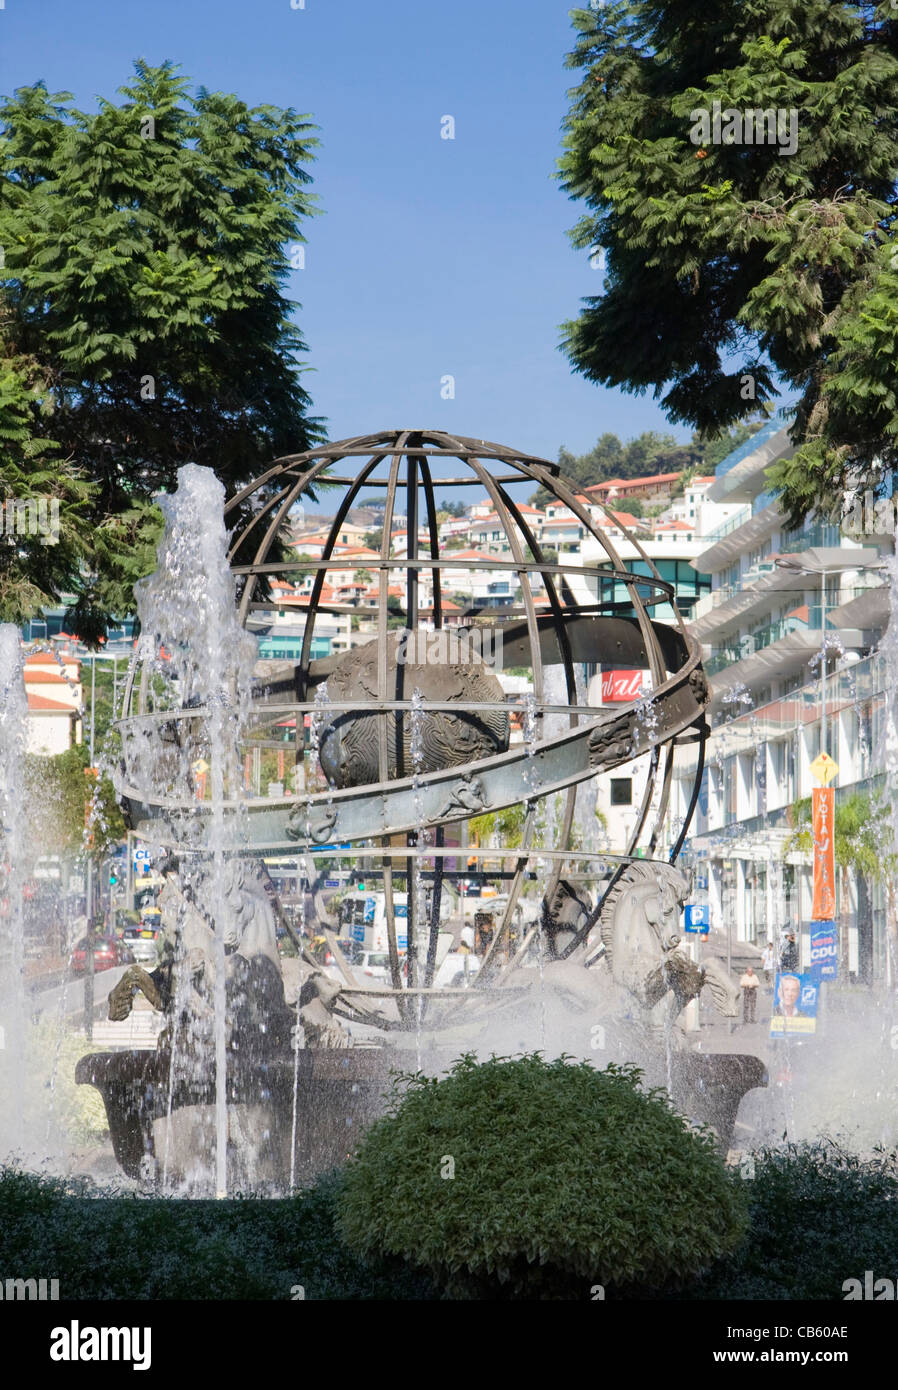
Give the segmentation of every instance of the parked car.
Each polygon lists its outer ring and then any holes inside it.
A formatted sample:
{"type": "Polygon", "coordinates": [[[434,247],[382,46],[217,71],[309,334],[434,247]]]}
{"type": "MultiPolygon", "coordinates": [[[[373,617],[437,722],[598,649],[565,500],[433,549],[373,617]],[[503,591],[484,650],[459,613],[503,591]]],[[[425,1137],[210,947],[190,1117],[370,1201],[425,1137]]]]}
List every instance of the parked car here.
{"type": "Polygon", "coordinates": [[[135,962],[142,964],[156,964],[158,960],[159,950],[161,943],[161,933],[156,927],[143,923],[138,926],[132,926],[125,929],[122,940],[124,945],[131,953],[135,962]]]}
{"type": "MultiPolygon", "coordinates": [[[[110,936],[98,936],[93,938],[94,971],[97,972],[122,965],[133,964],[135,959],[127,943],[110,936]]],[[[73,949],[70,962],[72,971],[80,975],[87,971],[89,942],[86,937],[80,940],[73,949]]]]}
{"type": "Polygon", "coordinates": [[[434,988],[464,988],[472,981],[480,967],[480,960],[475,954],[458,951],[450,951],[445,957],[434,978],[434,988]]]}
{"type": "Polygon", "coordinates": [[[353,963],[353,973],[377,984],[390,985],[391,979],[389,954],[385,952],[372,952],[364,951],[359,954],[353,963]]]}

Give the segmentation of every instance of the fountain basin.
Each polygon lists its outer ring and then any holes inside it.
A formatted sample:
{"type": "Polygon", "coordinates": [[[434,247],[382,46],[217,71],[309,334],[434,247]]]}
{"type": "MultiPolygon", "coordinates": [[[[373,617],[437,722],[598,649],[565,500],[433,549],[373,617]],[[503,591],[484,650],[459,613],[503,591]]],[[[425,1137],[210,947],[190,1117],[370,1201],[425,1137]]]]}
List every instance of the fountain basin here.
{"type": "MultiPolygon", "coordinates": [[[[369,1125],[385,1111],[391,1069],[413,1070],[414,1055],[381,1048],[301,1049],[297,1062],[292,1056],[228,1071],[229,1169],[232,1186],[288,1191],[292,1171],[297,1185],[307,1185],[323,1172],[345,1163],[369,1125]],[[294,1076],[296,1080],[296,1140],[292,1166],[294,1076]]],[[[176,1079],[169,1101],[170,1051],[123,1051],[88,1055],[77,1063],[76,1082],[95,1086],[103,1097],[116,1161],[131,1178],[162,1177],[163,1167],[172,1184],[194,1186],[211,1170],[214,1147],[215,1080],[176,1079]]],[[[713,1127],[723,1154],[730,1148],[739,1104],[749,1090],[767,1085],[766,1069],[759,1058],[745,1054],[680,1053],[673,1059],[672,1084],[674,1104],[694,1122],[713,1127]]]]}
{"type": "MultiPolygon", "coordinates": [[[[294,1176],[298,1185],[312,1182],[318,1174],[345,1162],[366,1127],[383,1111],[391,1067],[400,1064],[396,1054],[378,1049],[301,1050],[297,1059],[287,1056],[245,1067],[228,1068],[229,1162],[231,1185],[238,1189],[243,1182],[287,1191],[290,1185],[294,1082],[296,1078],[296,1142],[294,1176]]],[[[171,1055],[166,1048],[153,1052],[135,1050],[90,1054],[78,1060],[76,1082],[95,1086],[103,1097],[115,1158],[126,1174],[134,1178],[161,1177],[164,1163],[171,1182],[193,1184],[199,1173],[210,1171],[214,1149],[215,1084],[212,1075],[199,1081],[177,1076],[169,1098],[171,1055]]]]}

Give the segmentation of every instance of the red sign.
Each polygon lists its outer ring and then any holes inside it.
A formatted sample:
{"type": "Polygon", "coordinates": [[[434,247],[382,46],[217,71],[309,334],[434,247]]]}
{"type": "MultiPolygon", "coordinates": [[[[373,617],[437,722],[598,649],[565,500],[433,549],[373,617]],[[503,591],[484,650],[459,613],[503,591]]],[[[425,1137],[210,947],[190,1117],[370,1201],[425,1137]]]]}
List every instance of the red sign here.
{"type": "Polygon", "coordinates": [[[813,848],[814,852],[812,921],[830,921],[836,917],[834,839],[834,787],[819,787],[812,790],[813,848]]]}
{"type": "Polygon", "coordinates": [[[617,670],[603,671],[601,679],[602,703],[623,702],[628,702],[639,698],[642,692],[644,672],[640,670],[617,670]]]}

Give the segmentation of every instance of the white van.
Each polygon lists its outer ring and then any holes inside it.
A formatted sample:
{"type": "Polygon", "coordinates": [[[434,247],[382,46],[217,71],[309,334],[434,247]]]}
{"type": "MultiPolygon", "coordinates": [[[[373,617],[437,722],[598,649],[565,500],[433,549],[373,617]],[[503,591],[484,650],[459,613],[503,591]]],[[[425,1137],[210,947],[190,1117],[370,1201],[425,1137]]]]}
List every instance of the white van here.
{"type": "MultiPolygon", "coordinates": [[[[385,894],[381,892],[369,892],[358,890],[345,895],[340,905],[340,935],[351,938],[363,951],[383,952],[389,949],[385,894]]],[[[407,927],[408,910],[406,893],[393,893],[393,900],[397,934],[397,948],[402,952],[408,948],[407,927]]],[[[451,913],[451,904],[444,893],[441,903],[440,921],[445,921],[451,913]]],[[[427,909],[429,915],[429,894],[427,909]]]]}
{"type": "MultiPolygon", "coordinates": [[[[346,895],[340,905],[340,935],[349,938],[364,951],[386,952],[389,948],[384,892],[355,891],[346,895]]],[[[407,950],[407,894],[395,893],[393,899],[397,933],[397,946],[400,951],[407,950]]]]}

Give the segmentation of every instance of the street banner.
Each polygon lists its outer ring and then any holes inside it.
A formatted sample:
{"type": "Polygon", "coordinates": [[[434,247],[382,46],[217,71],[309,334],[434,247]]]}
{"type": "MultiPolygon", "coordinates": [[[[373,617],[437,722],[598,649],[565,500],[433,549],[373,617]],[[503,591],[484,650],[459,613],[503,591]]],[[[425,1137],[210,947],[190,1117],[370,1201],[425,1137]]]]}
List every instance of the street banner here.
{"type": "Polygon", "coordinates": [[[807,1036],[815,1034],[819,993],[819,982],[810,974],[800,974],[796,972],[776,972],[774,984],[774,1001],[769,1034],[773,1039],[788,1036],[807,1036]]]}
{"type": "Polygon", "coordinates": [[[810,923],[810,951],[811,973],[818,980],[833,980],[837,978],[838,970],[838,930],[835,921],[815,921],[810,923]]]}
{"type": "Polygon", "coordinates": [[[834,825],[834,804],[835,792],[833,787],[819,787],[812,790],[813,863],[813,900],[811,918],[815,921],[832,921],[836,916],[835,888],[834,825]]]}

